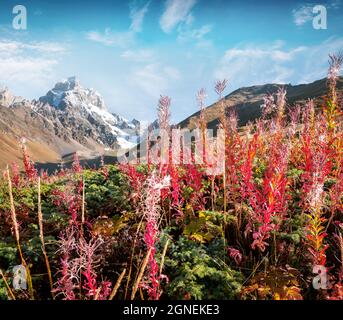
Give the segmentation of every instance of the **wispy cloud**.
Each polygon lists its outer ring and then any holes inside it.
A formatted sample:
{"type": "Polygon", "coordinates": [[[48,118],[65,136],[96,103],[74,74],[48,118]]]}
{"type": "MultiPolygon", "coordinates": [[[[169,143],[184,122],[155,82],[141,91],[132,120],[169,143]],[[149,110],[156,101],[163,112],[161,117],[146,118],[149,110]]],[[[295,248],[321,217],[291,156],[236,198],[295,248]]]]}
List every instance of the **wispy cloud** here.
{"type": "Polygon", "coordinates": [[[11,83],[16,81],[27,84],[32,85],[32,81],[39,84],[43,81],[49,78],[49,77],[53,71],[53,69],[59,62],[55,59],[26,57],[8,57],[0,59],[0,75],[1,82],[11,85],[11,83]]]}
{"type": "Polygon", "coordinates": [[[163,31],[167,33],[171,32],[180,22],[184,22],[188,20],[192,17],[190,12],[196,3],[196,0],[167,0],[165,10],[163,14],[160,19],[160,25],[163,31]]]}
{"type": "Polygon", "coordinates": [[[49,53],[62,53],[66,51],[65,47],[58,43],[50,42],[33,42],[27,43],[16,41],[5,40],[7,39],[3,40],[0,40],[0,52],[4,54],[5,53],[11,54],[15,52],[18,53],[18,52],[22,52],[24,50],[30,50],[49,53]]]}
{"type": "Polygon", "coordinates": [[[178,31],[178,40],[183,41],[199,41],[203,39],[205,35],[206,35],[212,31],[212,25],[208,24],[206,24],[198,28],[191,28],[187,26],[185,27],[181,26],[178,31]]]}
{"type": "Polygon", "coordinates": [[[150,1],[148,1],[144,6],[140,8],[133,4],[131,6],[130,13],[130,17],[132,21],[131,23],[130,30],[134,32],[141,32],[142,30],[142,26],[144,19],[145,16],[148,11],[149,5],[150,5],[150,1]]]}
{"type": "Polygon", "coordinates": [[[131,31],[125,32],[113,32],[110,28],[106,28],[104,32],[92,31],[87,32],[85,37],[89,40],[100,43],[107,46],[115,46],[123,48],[127,47],[133,43],[134,39],[134,33],[130,32],[131,31]]]}
{"type": "Polygon", "coordinates": [[[124,51],[121,55],[121,57],[127,60],[135,62],[144,62],[149,61],[153,59],[155,55],[153,51],[154,50],[146,49],[139,49],[135,50],[128,50],[124,51]]]}
{"type": "Polygon", "coordinates": [[[310,21],[313,19],[313,5],[308,4],[310,5],[305,5],[301,6],[296,9],[293,9],[292,13],[294,22],[297,26],[301,26],[310,21]]]}
{"type": "Polygon", "coordinates": [[[122,48],[126,48],[130,46],[134,43],[135,39],[135,34],[141,32],[144,19],[149,7],[150,1],[148,1],[141,7],[136,6],[134,2],[131,3],[129,17],[131,21],[130,28],[126,31],[117,32],[119,31],[113,31],[109,28],[106,28],[103,33],[96,30],[86,32],[86,38],[89,40],[100,43],[106,46],[114,46],[122,48]]]}

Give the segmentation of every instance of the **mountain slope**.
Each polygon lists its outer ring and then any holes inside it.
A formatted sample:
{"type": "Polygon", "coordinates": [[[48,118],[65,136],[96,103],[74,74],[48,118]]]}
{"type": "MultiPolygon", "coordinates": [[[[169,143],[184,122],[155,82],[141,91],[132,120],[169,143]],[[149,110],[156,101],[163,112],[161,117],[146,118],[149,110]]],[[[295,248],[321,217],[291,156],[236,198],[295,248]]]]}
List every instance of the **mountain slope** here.
{"type": "Polygon", "coordinates": [[[128,149],[134,146],[137,142],[140,124],[137,120],[129,121],[116,114],[108,112],[104,100],[96,90],[83,88],[76,79],[72,77],[55,85],[48,93],[37,100],[29,101],[13,95],[6,89],[0,89],[0,145],[2,152],[0,156],[0,166],[20,158],[20,150],[19,141],[23,136],[27,139],[30,154],[37,156],[36,160],[43,162],[60,162],[63,155],[77,151],[83,153],[85,157],[106,152],[114,152],[119,149],[128,149]]]}
{"type": "MultiPolygon", "coordinates": [[[[322,79],[308,84],[292,85],[268,84],[248,87],[244,87],[234,91],[222,99],[227,109],[234,108],[237,112],[240,126],[244,125],[248,122],[253,120],[261,116],[261,109],[260,107],[263,103],[263,98],[268,94],[274,94],[282,86],[287,90],[287,100],[290,105],[297,103],[301,104],[312,98],[318,101],[315,102],[321,103],[323,98],[327,93],[326,79],[322,79]]],[[[218,120],[221,110],[221,106],[218,102],[211,105],[205,109],[205,118],[209,128],[215,128],[219,122],[218,120]]],[[[200,112],[195,113],[178,124],[182,128],[194,129],[198,124],[200,112]]],[[[337,85],[338,90],[341,94],[343,91],[343,78],[340,78],[337,85]]]]}

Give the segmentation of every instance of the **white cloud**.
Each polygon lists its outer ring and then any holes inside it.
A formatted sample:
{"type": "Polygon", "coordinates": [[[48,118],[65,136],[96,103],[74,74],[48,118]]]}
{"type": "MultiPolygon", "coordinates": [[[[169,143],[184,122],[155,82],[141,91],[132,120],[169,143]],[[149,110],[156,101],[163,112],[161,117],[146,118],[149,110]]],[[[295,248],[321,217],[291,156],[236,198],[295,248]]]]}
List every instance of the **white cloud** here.
{"type": "Polygon", "coordinates": [[[160,25],[163,31],[167,33],[171,32],[180,22],[188,22],[193,19],[190,13],[191,10],[196,3],[196,0],[167,0],[166,4],[166,8],[163,14],[160,19],[160,25]]]}
{"type": "Polygon", "coordinates": [[[52,53],[62,53],[66,51],[65,47],[57,43],[49,42],[37,42],[25,43],[17,41],[1,40],[0,41],[0,52],[3,54],[7,52],[9,54],[15,53],[22,52],[25,50],[32,50],[41,52],[52,53]]]}
{"type": "Polygon", "coordinates": [[[131,23],[130,30],[132,30],[134,32],[140,32],[142,31],[142,27],[143,21],[145,16],[148,11],[148,8],[150,4],[150,1],[149,0],[143,7],[139,9],[136,7],[131,7],[130,13],[130,17],[132,21],[131,23]]]}
{"type": "Polygon", "coordinates": [[[24,85],[26,89],[37,87],[46,84],[47,81],[53,77],[55,69],[58,64],[60,55],[67,51],[65,47],[58,43],[48,42],[28,42],[12,41],[5,39],[0,39],[0,82],[10,88],[16,88],[24,85]]]}
{"type": "Polygon", "coordinates": [[[313,81],[325,77],[327,66],[327,58],[329,53],[337,52],[343,48],[343,38],[331,38],[318,45],[310,46],[300,46],[292,48],[286,48],[284,43],[272,43],[268,45],[254,45],[256,44],[243,45],[227,50],[214,71],[214,78],[225,78],[232,79],[232,83],[235,88],[243,86],[270,83],[304,83],[313,81]]]}
{"type": "Polygon", "coordinates": [[[58,63],[58,61],[54,59],[43,58],[23,57],[11,57],[0,59],[0,78],[2,83],[6,83],[17,82],[25,83],[31,85],[32,82],[39,83],[49,78],[54,68],[58,63]]]}
{"type": "Polygon", "coordinates": [[[208,47],[212,45],[212,42],[203,38],[212,31],[212,24],[205,24],[199,27],[194,27],[195,18],[191,12],[191,10],[194,6],[196,4],[196,0],[167,0],[166,4],[166,8],[163,14],[160,19],[160,25],[163,31],[167,33],[171,32],[177,26],[177,34],[178,32],[177,40],[181,42],[194,42],[196,46],[203,47],[208,47]]]}
{"type": "Polygon", "coordinates": [[[90,31],[86,33],[86,38],[89,40],[100,43],[107,46],[115,46],[124,48],[132,44],[134,40],[134,35],[131,31],[125,32],[113,32],[108,28],[106,28],[104,32],[92,31],[90,31]]]}
{"type": "Polygon", "coordinates": [[[203,37],[212,31],[212,26],[208,24],[207,24],[197,29],[193,29],[180,27],[179,30],[178,40],[183,41],[195,40],[198,41],[203,39],[203,37]]]}
{"type": "Polygon", "coordinates": [[[129,16],[131,20],[131,25],[127,31],[116,32],[111,30],[110,28],[106,28],[103,33],[95,30],[86,32],[86,38],[89,40],[100,43],[106,46],[113,46],[122,48],[126,48],[132,45],[135,41],[135,34],[142,31],[142,26],[144,18],[148,10],[150,2],[149,0],[143,7],[139,8],[132,3],[129,16]]]}
{"type": "Polygon", "coordinates": [[[295,9],[292,11],[294,23],[298,26],[301,26],[310,21],[313,19],[313,5],[303,5],[296,9],[295,9]]]}

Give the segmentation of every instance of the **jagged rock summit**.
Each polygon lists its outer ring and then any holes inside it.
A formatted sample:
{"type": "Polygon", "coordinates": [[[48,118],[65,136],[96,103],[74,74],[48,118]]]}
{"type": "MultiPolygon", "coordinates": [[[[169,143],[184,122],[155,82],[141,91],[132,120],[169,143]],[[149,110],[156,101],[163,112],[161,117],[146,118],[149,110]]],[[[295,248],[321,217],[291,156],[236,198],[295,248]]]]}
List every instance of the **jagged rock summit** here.
{"type": "MultiPolygon", "coordinates": [[[[7,87],[1,88],[0,86],[0,105],[6,107],[11,107],[24,102],[26,101],[21,97],[15,96],[9,91],[7,87]]],[[[27,100],[26,102],[28,102],[27,100]]]]}
{"type": "Polygon", "coordinates": [[[98,143],[107,147],[115,149],[122,148],[126,149],[134,146],[137,141],[139,130],[139,123],[135,120],[131,122],[118,115],[108,111],[103,98],[96,90],[92,89],[83,88],[78,80],[74,77],[71,77],[66,80],[57,83],[46,95],[39,98],[39,101],[34,104],[35,110],[55,123],[60,123],[65,128],[69,128],[72,133],[72,137],[82,144],[86,143],[87,138],[93,139],[98,143]]]}
{"type": "Polygon", "coordinates": [[[62,110],[67,108],[70,106],[94,106],[102,110],[107,110],[104,100],[98,92],[92,89],[86,89],[81,86],[79,81],[75,77],[70,77],[66,80],[56,83],[55,87],[51,90],[44,96],[39,99],[40,102],[48,104],[62,110]]]}

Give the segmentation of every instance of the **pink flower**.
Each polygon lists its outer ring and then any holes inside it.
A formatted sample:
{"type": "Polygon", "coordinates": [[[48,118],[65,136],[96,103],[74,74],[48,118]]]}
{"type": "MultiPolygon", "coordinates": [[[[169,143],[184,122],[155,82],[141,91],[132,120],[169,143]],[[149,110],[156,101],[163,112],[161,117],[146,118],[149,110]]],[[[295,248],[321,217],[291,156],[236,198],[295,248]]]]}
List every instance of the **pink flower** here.
{"type": "Polygon", "coordinates": [[[224,80],[217,80],[215,84],[215,91],[221,98],[222,96],[222,94],[226,88],[226,87],[228,83],[227,79],[222,79],[224,80]]]}
{"type": "Polygon", "coordinates": [[[228,247],[228,253],[230,257],[230,258],[234,259],[235,262],[238,266],[242,261],[242,255],[240,251],[231,247],[228,247]]]}
{"type": "Polygon", "coordinates": [[[23,143],[22,145],[23,161],[26,175],[30,182],[31,181],[35,181],[37,178],[38,173],[34,166],[34,163],[32,162],[28,153],[25,145],[23,143]]]}

